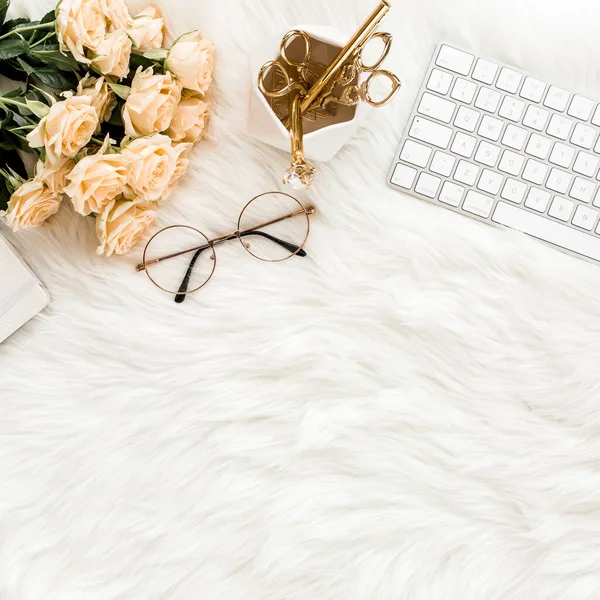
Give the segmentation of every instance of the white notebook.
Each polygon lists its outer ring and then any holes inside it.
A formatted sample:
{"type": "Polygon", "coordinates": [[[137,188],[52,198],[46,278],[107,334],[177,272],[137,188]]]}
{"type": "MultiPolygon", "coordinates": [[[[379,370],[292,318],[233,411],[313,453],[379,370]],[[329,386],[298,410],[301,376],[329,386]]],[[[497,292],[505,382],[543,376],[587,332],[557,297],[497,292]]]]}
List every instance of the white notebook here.
{"type": "Polygon", "coordinates": [[[41,283],[25,263],[14,251],[0,233],[0,342],[3,341],[48,305],[49,295],[41,283]]]}

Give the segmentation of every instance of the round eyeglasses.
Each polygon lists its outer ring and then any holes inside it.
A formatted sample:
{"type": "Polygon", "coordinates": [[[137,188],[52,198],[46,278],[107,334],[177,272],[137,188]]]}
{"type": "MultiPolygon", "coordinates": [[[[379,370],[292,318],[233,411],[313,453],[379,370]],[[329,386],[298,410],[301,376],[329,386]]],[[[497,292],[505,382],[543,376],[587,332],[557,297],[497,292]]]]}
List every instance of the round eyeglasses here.
{"type": "Polygon", "coordinates": [[[215,247],[231,240],[238,239],[246,251],[254,257],[264,262],[282,262],[294,256],[305,257],[306,253],[303,248],[308,238],[310,230],[310,215],[315,213],[315,206],[305,207],[294,197],[282,192],[268,192],[257,196],[247,203],[240,213],[236,231],[211,239],[198,229],[187,225],[174,225],[162,229],[151,238],[144,249],[143,262],[136,267],[137,272],[144,271],[152,283],[162,290],[175,296],[175,302],[182,303],[186,296],[199,290],[207,284],[215,272],[217,261],[215,247]]]}

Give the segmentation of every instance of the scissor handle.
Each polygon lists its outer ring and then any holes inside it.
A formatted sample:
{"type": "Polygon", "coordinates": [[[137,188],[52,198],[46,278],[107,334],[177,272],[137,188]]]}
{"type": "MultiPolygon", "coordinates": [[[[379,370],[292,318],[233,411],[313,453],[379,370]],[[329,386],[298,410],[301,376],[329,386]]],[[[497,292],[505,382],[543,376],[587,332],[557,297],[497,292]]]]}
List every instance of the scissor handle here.
{"type": "Polygon", "coordinates": [[[284,61],[289,65],[298,69],[308,68],[312,55],[312,46],[310,38],[304,31],[298,30],[290,30],[283,38],[280,45],[280,54],[284,61]],[[300,61],[295,61],[289,58],[287,54],[288,49],[292,42],[298,37],[302,38],[304,45],[304,58],[300,61]]]}
{"type": "Polygon", "coordinates": [[[380,107],[388,103],[396,94],[401,88],[402,84],[399,78],[394,74],[386,70],[377,70],[372,72],[366,80],[362,84],[360,88],[360,96],[363,101],[374,107],[380,107]],[[370,89],[374,80],[379,77],[383,77],[390,80],[391,84],[391,90],[385,98],[381,100],[374,100],[371,95],[370,89]]]}
{"type": "Polygon", "coordinates": [[[303,85],[296,81],[293,81],[289,74],[281,63],[277,61],[269,61],[262,67],[258,75],[258,86],[260,90],[266,97],[273,98],[280,98],[288,95],[293,90],[299,90],[302,94],[306,94],[306,89],[303,85]],[[283,78],[285,85],[279,89],[268,90],[265,84],[267,78],[272,69],[280,73],[283,78]]]}
{"type": "Polygon", "coordinates": [[[372,72],[377,71],[387,57],[391,49],[393,38],[392,34],[384,32],[378,32],[374,34],[367,40],[358,53],[357,58],[359,69],[364,72],[372,72]],[[366,48],[376,37],[383,41],[384,45],[382,53],[375,63],[369,65],[365,64],[363,57],[366,48]]]}

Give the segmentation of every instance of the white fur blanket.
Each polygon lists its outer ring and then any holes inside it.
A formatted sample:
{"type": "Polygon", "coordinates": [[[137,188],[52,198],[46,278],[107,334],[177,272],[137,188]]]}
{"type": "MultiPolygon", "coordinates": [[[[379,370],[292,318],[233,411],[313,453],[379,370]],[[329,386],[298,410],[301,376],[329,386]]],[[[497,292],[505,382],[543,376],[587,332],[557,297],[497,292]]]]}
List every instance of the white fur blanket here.
{"type": "MultiPolygon", "coordinates": [[[[600,598],[600,269],[516,234],[487,227],[387,189],[384,179],[435,43],[444,38],[591,96],[600,97],[600,4],[595,0],[397,0],[386,26],[396,35],[390,66],[401,74],[405,86],[393,105],[372,113],[366,126],[323,171],[310,197],[318,207],[305,258],[274,266],[255,261],[234,244],[220,252],[220,265],[211,284],[183,305],[176,305],[132,270],[140,253],[116,261],[95,257],[92,225],[64,207],[47,229],[10,237],[52,291],[52,307],[0,347],[0,599],[5,600],[510,600],[583,600],[600,598]]],[[[349,34],[374,6],[372,0],[165,0],[162,4],[172,36],[199,27],[218,44],[216,107],[209,139],[198,147],[190,173],[161,217],[161,224],[188,223],[216,233],[228,229],[249,197],[277,187],[289,156],[246,137],[247,53],[267,35],[299,23],[335,23],[349,34]]],[[[21,2],[13,12],[40,16],[52,2],[21,2]]]]}

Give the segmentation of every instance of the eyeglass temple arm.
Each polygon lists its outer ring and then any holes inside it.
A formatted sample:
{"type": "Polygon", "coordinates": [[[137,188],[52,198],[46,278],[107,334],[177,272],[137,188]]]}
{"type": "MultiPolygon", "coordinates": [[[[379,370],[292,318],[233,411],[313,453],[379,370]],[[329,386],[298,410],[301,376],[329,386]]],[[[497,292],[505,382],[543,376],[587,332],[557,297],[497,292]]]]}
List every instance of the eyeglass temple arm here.
{"type": "Polygon", "coordinates": [[[196,262],[200,255],[209,246],[205,246],[198,249],[193,256],[191,260],[185,275],[178,291],[178,293],[175,297],[175,303],[182,303],[185,301],[188,288],[192,273],[195,266],[196,262]]]}
{"type": "MultiPolygon", "coordinates": [[[[253,230],[248,230],[239,233],[239,238],[254,235],[260,236],[274,242],[288,251],[298,256],[304,257],[308,254],[298,246],[275,237],[265,232],[253,230]]],[[[207,249],[210,246],[205,246],[198,249],[192,258],[181,285],[175,298],[175,303],[183,303],[185,300],[191,276],[197,260],[203,250],[207,249]]],[[[238,235],[234,234],[222,241],[235,239],[238,235]]]]}

